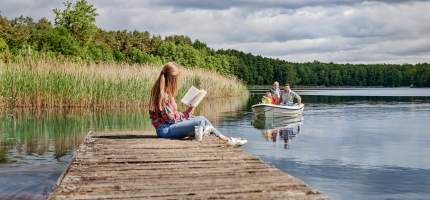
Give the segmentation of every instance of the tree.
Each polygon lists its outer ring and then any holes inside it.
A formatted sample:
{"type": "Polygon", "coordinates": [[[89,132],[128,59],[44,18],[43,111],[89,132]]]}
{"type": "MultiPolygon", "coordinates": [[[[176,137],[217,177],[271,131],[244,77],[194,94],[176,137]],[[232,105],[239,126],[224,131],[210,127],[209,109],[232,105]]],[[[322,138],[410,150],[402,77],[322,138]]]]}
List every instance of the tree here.
{"type": "Polygon", "coordinates": [[[1,38],[0,39],[0,53],[4,52],[8,50],[8,46],[6,42],[1,38]]]}
{"type": "Polygon", "coordinates": [[[430,87],[430,63],[414,64],[348,64],[325,63],[317,61],[304,63],[294,63],[279,59],[275,59],[231,49],[223,50],[214,50],[207,46],[204,42],[197,40],[192,41],[188,36],[176,35],[162,37],[158,35],[152,35],[146,31],[129,31],[125,30],[107,31],[97,28],[95,22],[97,14],[95,8],[85,0],[65,0],[63,9],[55,9],[55,27],[48,19],[43,18],[36,22],[31,18],[22,16],[10,20],[0,15],[0,60],[6,61],[13,60],[14,56],[31,56],[35,53],[47,54],[51,56],[59,56],[73,59],[77,58],[88,61],[109,61],[148,64],[160,64],[170,61],[175,61],[187,67],[198,67],[217,71],[223,74],[236,76],[248,84],[271,84],[274,80],[283,83],[288,82],[294,85],[322,85],[331,86],[335,85],[346,86],[408,86],[412,84],[418,87],[430,87]]]}
{"type": "Polygon", "coordinates": [[[3,38],[6,43],[9,37],[10,39],[10,33],[12,29],[11,23],[10,22],[7,18],[0,15],[0,38],[3,38]]]}
{"type": "Polygon", "coordinates": [[[98,61],[110,61],[114,60],[113,53],[109,46],[104,43],[88,43],[85,47],[84,55],[80,55],[83,57],[89,60],[98,61]]]}
{"type": "Polygon", "coordinates": [[[53,52],[57,52],[63,55],[72,55],[76,56],[79,55],[79,50],[80,46],[79,46],[78,42],[69,32],[66,28],[62,27],[57,27],[48,33],[47,39],[48,38],[50,39],[48,40],[47,41],[47,50],[53,52]]]}
{"type": "Polygon", "coordinates": [[[171,35],[173,36],[169,36],[165,37],[165,41],[167,41],[175,43],[177,45],[192,45],[192,41],[191,40],[188,36],[180,35],[171,35]]]}
{"type": "Polygon", "coordinates": [[[95,23],[95,18],[97,15],[96,10],[93,5],[89,4],[86,0],[78,0],[74,5],[71,1],[67,0],[64,2],[65,10],[58,9],[54,9],[55,17],[55,25],[64,27],[68,30],[77,38],[78,38],[82,45],[92,41],[92,40],[97,30],[97,27],[95,23]]]}
{"type": "Polygon", "coordinates": [[[48,37],[50,32],[52,32],[53,27],[49,20],[45,18],[41,18],[35,25],[35,30],[34,28],[31,32],[30,42],[36,51],[44,51],[48,50],[48,43],[49,45],[51,39],[48,37]]]}
{"type": "Polygon", "coordinates": [[[6,61],[10,60],[10,56],[11,57],[7,43],[0,37],[0,61],[6,61]]]}
{"type": "Polygon", "coordinates": [[[341,85],[341,76],[339,71],[337,70],[332,70],[330,73],[330,85],[332,86],[336,86],[341,85]]]}
{"type": "Polygon", "coordinates": [[[35,23],[34,23],[32,18],[28,17],[21,16],[14,19],[10,21],[11,28],[8,35],[9,35],[8,41],[9,49],[13,52],[18,54],[19,53],[23,50],[29,49],[29,45],[31,44],[30,38],[31,39],[32,30],[35,28],[35,23]]]}
{"type": "Polygon", "coordinates": [[[209,50],[208,46],[206,45],[207,44],[198,40],[195,40],[193,44],[192,45],[195,49],[202,50],[209,50]]]}

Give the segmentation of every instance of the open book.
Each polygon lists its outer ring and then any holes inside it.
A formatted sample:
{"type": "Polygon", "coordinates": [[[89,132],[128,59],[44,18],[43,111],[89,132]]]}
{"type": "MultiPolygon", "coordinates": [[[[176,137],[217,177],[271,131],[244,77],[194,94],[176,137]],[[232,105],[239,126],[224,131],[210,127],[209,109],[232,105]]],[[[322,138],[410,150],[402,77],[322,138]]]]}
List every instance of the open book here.
{"type": "Polygon", "coordinates": [[[204,90],[200,89],[198,89],[192,85],[190,89],[189,89],[181,100],[181,102],[185,104],[185,105],[189,105],[193,107],[196,107],[203,99],[206,95],[208,93],[204,90]]]}

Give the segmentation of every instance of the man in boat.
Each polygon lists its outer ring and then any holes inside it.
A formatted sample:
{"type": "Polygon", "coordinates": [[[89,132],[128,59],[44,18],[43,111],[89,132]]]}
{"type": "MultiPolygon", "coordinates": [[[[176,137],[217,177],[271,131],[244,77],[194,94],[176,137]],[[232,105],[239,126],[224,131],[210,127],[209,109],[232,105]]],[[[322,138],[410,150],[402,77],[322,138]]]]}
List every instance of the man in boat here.
{"type": "Polygon", "coordinates": [[[295,92],[291,90],[289,84],[286,84],[283,91],[281,93],[281,103],[282,105],[286,105],[290,106],[294,105],[294,99],[296,99],[297,103],[300,104],[301,104],[301,97],[295,92]]]}
{"type": "Polygon", "coordinates": [[[272,86],[272,88],[270,88],[270,92],[272,93],[273,100],[274,98],[273,104],[279,104],[280,102],[281,95],[281,91],[279,87],[279,82],[275,81],[272,86]]]}

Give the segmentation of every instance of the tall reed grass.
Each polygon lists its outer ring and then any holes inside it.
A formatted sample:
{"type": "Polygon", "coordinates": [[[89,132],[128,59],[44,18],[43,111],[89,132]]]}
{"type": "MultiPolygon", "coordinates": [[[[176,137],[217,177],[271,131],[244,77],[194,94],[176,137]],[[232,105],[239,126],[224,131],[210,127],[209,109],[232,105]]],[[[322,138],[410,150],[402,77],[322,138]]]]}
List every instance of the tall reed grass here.
{"type": "MultiPolygon", "coordinates": [[[[144,107],[148,104],[150,90],[161,70],[161,66],[100,63],[72,62],[49,59],[40,59],[24,58],[10,63],[0,63],[0,107],[39,107],[43,108],[60,107],[78,107],[101,108],[128,107],[144,107]]],[[[208,90],[208,98],[227,97],[249,95],[245,85],[234,77],[229,77],[223,76],[213,71],[198,69],[193,69],[181,68],[181,79],[179,93],[180,98],[191,85],[208,90]]]]}

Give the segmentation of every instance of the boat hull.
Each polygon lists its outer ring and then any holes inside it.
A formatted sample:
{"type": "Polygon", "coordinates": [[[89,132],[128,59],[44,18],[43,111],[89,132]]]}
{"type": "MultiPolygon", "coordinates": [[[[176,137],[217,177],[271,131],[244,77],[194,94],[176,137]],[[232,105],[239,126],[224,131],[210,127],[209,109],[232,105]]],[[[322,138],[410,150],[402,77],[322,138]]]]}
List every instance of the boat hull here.
{"type": "Polygon", "coordinates": [[[268,104],[257,104],[252,106],[252,109],[256,116],[258,117],[273,118],[290,116],[292,117],[302,115],[303,113],[304,108],[304,104],[297,105],[291,106],[287,106],[268,104]]]}

